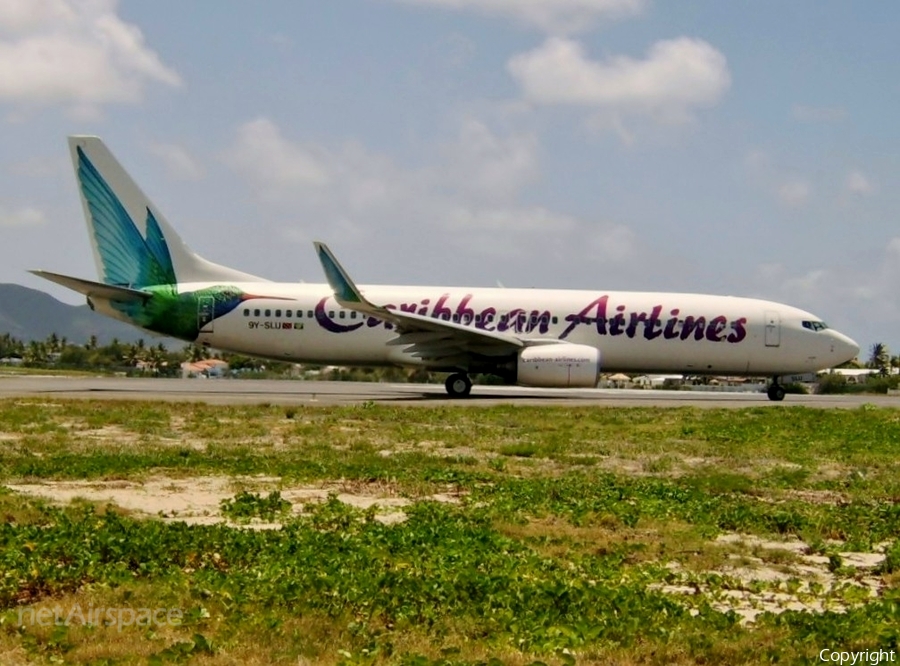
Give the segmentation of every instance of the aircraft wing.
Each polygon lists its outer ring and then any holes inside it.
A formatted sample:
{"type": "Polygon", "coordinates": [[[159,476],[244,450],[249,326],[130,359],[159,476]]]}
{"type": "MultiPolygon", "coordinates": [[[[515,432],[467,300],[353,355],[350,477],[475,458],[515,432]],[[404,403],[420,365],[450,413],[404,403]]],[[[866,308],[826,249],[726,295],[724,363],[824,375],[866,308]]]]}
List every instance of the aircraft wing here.
{"type": "Polygon", "coordinates": [[[35,275],[66,287],[89,297],[93,296],[120,302],[145,302],[153,297],[150,293],[125,287],[91,281],[41,270],[31,270],[30,272],[35,275]]]}
{"type": "Polygon", "coordinates": [[[512,353],[526,345],[526,341],[512,335],[484,330],[437,318],[389,309],[371,302],[366,299],[330,250],[324,243],[316,242],[315,247],[327,279],[339,304],[344,307],[361,312],[393,324],[398,331],[398,336],[387,344],[399,346],[409,345],[406,353],[434,364],[465,365],[470,355],[499,356],[512,353]]]}

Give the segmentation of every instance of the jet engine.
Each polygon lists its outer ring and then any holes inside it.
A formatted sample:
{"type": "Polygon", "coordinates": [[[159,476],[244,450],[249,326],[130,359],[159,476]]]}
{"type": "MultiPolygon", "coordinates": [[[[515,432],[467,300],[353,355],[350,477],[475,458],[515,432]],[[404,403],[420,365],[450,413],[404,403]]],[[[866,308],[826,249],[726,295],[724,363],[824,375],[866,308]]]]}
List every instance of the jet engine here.
{"type": "Polygon", "coordinates": [[[589,345],[565,344],[536,345],[523,348],[517,355],[517,383],[525,386],[571,388],[575,387],[593,388],[597,385],[600,369],[600,351],[589,345]]]}

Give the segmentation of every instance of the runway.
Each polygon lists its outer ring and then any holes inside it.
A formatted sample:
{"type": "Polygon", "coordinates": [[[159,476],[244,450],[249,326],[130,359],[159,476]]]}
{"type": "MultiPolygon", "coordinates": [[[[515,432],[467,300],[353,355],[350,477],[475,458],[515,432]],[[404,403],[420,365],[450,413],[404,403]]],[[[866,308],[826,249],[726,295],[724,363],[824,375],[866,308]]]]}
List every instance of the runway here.
{"type": "Polygon", "coordinates": [[[192,379],[157,379],[147,378],[10,375],[0,377],[0,399],[14,397],[51,397],[77,399],[196,401],[214,404],[286,404],[331,405],[372,403],[418,406],[489,406],[502,404],[613,407],[617,406],[735,408],[754,407],[802,406],[820,408],[855,408],[865,404],[900,408],[900,397],[876,395],[844,395],[822,396],[788,395],[782,403],[771,402],[763,393],[742,393],[715,391],[674,391],[619,389],[549,389],[497,386],[474,386],[470,398],[461,400],[450,399],[440,385],[282,380],[192,379]]]}

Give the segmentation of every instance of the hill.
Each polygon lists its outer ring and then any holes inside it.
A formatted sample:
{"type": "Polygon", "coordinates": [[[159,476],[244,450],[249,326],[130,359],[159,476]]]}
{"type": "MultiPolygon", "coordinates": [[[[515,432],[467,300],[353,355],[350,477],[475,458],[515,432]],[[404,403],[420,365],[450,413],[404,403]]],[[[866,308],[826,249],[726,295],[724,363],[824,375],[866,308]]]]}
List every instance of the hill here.
{"type": "Polygon", "coordinates": [[[153,344],[164,343],[168,349],[178,349],[186,343],[168,338],[157,338],[144,331],[93,312],[87,305],[77,306],[68,305],[41,291],[14,284],[0,284],[0,334],[8,333],[13,337],[24,341],[43,340],[53,333],[74,343],[83,344],[93,335],[97,336],[99,344],[108,344],[114,337],[123,342],[134,342],[141,338],[153,344]]]}

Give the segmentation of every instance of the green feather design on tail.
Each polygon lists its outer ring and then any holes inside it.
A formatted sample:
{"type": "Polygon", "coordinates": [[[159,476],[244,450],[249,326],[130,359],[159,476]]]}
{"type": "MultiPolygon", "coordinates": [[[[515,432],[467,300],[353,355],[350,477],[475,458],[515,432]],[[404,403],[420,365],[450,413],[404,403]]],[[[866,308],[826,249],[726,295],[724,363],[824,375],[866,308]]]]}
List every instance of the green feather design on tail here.
{"type": "Polygon", "coordinates": [[[201,299],[211,298],[210,317],[214,319],[230,312],[246,299],[253,298],[234,286],[220,285],[189,292],[178,293],[176,274],[169,249],[162,231],[151,210],[146,208],[146,237],[142,236],[136,225],[116,194],[89,159],[82,148],[78,146],[78,180],[90,214],[92,232],[103,268],[103,281],[108,284],[138,289],[153,295],[145,304],[112,302],[113,306],[135,325],[165,335],[189,341],[197,340],[200,330],[199,316],[201,299]]]}

